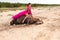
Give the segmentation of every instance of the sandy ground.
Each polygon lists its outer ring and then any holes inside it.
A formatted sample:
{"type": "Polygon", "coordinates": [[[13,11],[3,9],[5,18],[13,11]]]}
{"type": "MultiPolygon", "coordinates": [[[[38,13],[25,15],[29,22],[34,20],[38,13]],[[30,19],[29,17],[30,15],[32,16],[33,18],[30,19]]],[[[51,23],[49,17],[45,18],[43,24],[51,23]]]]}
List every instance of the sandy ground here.
{"type": "Polygon", "coordinates": [[[39,25],[31,24],[33,25],[23,25],[25,24],[21,25],[12,25],[14,26],[9,25],[9,23],[11,20],[11,16],[16,14],[16,13],[20,11],[20,10],[13,11],[1,12],[0,13],[0,40],[60,40],[60,6],[55,6],[57,7],[39,7],[32,9],[33,15],[35,17],[42,19],[44,23],[39,25]]]}

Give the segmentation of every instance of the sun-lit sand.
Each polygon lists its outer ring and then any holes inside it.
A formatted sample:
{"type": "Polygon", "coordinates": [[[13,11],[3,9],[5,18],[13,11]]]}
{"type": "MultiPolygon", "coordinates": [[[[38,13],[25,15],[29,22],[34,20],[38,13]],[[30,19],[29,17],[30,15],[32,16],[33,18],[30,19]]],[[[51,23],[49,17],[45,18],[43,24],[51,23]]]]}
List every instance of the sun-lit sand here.
{"type": "Polygon", "coordinates": [[[9,23],[11,20],[12,15],[14,15],[20,11],[21,10],[12,11],[0,12],[0,40],[60,40],[60,6],[57,6],[53,7],[39,7],[32,9],[33,15],[35,17],[42,19],[44,23],[39,25],[31,24],[33,25],[23,25],[25,24],[21,25],[15,25],[11,26],[9,23]]]}

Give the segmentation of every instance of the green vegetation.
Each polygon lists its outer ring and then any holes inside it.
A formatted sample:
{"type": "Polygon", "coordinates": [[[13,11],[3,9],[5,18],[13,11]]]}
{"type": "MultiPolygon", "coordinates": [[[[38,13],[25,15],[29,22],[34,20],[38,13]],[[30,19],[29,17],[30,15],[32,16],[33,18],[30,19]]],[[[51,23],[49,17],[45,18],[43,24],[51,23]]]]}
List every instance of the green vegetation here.
{"type": "MultiPolygon", "coordinates": [[[[0,8],[4,8],[2,7],[6,8],[10,8],[19,7],[25,7],[26,5],[27,4],[16,3],[12,3],[4,2],[0,2],[0,8]]],[[[59,4],[32,4],[33,7],[42,6],[60,6],[59,4]]]]}
{"type": "Polygon", "coordinates": [[[14,3],[2,2],[0,2],[0,8],[5,7],[11,8],[15,7],[19,7],[27,5],[26,4],[14,3]]]}
{"type": "Polygon", "coordinates": [[[12,14],[8,14],[7,16],[12,16],[12,14]]]}

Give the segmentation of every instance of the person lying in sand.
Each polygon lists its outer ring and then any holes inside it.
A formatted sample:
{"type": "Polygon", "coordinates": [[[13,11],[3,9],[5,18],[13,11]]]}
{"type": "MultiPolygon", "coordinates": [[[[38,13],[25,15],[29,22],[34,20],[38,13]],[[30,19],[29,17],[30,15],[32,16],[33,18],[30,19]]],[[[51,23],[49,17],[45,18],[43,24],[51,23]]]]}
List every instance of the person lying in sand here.
{"type": "Polygon", "coordinates": [[[28,23],[32,24],[37,22],[38,21],[42,21],[38,19],[33,17],[32,15],[31,8],[31,3],[28,3],[25,10],[22,12],[20,12],[16,15],[12,17],[13,19],[10,23],[10,25],[17,24],[23,24],[25,23],[30,24],[28,23]]]}

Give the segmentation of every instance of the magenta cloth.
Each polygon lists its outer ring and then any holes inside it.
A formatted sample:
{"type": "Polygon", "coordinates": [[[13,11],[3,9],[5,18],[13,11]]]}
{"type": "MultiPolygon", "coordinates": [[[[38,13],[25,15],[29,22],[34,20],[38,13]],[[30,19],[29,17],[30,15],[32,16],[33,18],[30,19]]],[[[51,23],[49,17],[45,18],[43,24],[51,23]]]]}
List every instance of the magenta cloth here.
{"type": "Polygon", "coordinates": [[[17,14],[13,16],[12,15],[13,20],[15,20],[24,15],[27,13],[29,13],[25,10],[21,12],[20,12],[17,14]]]}
{"type": "Polygon", "coordinates": [[[28,14],[32,15],[31,8],[31,6],[26,6],[26,11],[27,9],[28,14]]]}

